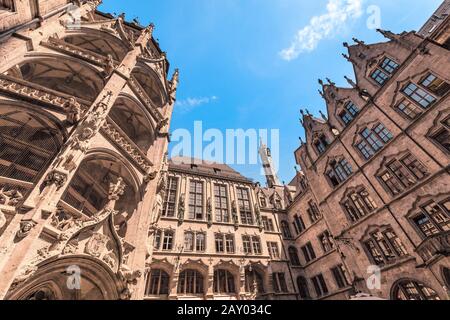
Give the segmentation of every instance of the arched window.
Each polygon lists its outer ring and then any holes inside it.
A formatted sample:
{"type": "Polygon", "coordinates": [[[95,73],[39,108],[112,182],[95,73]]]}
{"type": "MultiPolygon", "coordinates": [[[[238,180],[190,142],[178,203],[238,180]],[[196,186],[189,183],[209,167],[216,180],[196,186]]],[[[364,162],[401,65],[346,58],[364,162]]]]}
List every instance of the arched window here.
{"type": "Polygon", "coordinates": [[[298,254],[298,250],[294,247],[289,247],[288,251],[289,255],[289,257],[290,261],[293,266],[300,266],[300,262],[298,254]]]}
{"type": "Polygon", "coordinates": [[[169,295],[169,284],[170,276],[164,271],[160,269],[153,269],[147,276],[146,286],[145,293],[146,296],[157,295],[169,295]]]}
{"type": "Polygon", "coordinates": [[[229,294],[236,293],[235,280],[233,275],[228,270],[218,269],[214,271],[214,292],[220,294],[229,294]]]}
{"type": "Polygon", "coordinates": [[[119,127],[144,154],[146,154],[155,141],[155,133],[152,125],[150,121],[146,116],[141,108],[134,102],[132,100],[121,97],[117,100],[108,117],[119,127]]]}
{"type": "Polygon", "coordinates": [[[48,163],[52,160],[59,150],[62,142],[62,136],[60,131],[48,121],[34,114],[22,111],[17,111],[17,108],[0,107],[0,176],[7,178],[29,182],[35,182],[36,178],[45,170],[48,163]]]}
{"type": "Polygon", "coordinates": [[[302,300],[307,300],[311,298],[310,295],[308,286],[306,278],[299,276],[297,279],[297,284],[299,292],[300,298],[304,299],[302,300]]]}
{"type": "Polygon", "coordinates": [[[155,107],[159,108],[164,106],[165,97],[161,87],[161,83],[157,76],[148,70],[141,69],[137,69],[131,74],[136,80],[151,100],[155,107]]]}
{"type": "Polygon", "coordinates": [[[71,181],[69,186],[62,198],[63,201],[84,214],[91,216],[104,208],[108,200],[108,195],[110,183],[115,183],[118,177],[122,177],[126,186],[124,195],[122,195],[116,204],[116,209],[120,212],[126,212],[130,215],[133,213],[137,205],[136,193],[133,185],[131,176],[120,161],[108,156],[98,156],[94,158],[85,160],[80,166],[77,172],[71,181]]]}
{"type": "Polygon", "coordinates": [[[393,299],[396,300],[440,300],[438,294],[432,289],[417,281],[411,280],[402,280],[397,283],[394,287],[393,292],[393,299]]]}
{"type": "Polygon", "coordinates": [[[290,224],[286,221],[281,221],[281,226],[283,237],[287,239],[291,239],[292,237],[291,231],[289,225],[290,224]]]}
{"type": "Polygon", "coordinates": [[[246,268],[245,275],[245,280],[246,292],[251,292],[253,293],[256,289],[258,294],[262,294],[265,292],[263,278],[259,272],[252,267],[253,268],[248,267],[250,268],[246,268]]]}
{"type": "Polygon", "coordinates": [[[202,274],[196,270],[187,269],[180,274],[178,284],[178,294],[187,295],[196,295],[204,293],[204,282],[202,274]]]}

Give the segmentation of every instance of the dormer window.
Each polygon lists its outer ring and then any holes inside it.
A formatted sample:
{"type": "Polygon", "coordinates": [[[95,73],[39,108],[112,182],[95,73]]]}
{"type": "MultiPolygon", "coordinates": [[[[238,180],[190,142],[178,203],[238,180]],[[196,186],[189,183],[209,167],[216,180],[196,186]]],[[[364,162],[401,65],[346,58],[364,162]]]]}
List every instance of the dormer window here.
{"type": "Polygon", "coordinates": [[[393,60],[389,58],[385,58],[377,67],[371,74],[371,78],[377,82],[378,84],[382,86],[392,75],[398,68],[399,66],[400,65],[393,60]]]}
{"type": "Polygon", "coordinates": [[[314,144],[316,149],[319,154],[319,155],[324,153],[326,150],[329,144],[329,143],[326,137],[322,134],[315,140],[314,144]]]}
{"type": "Polygon", "coordinates": [[[347,125],[353,121],[354,119],[358,114],[360,110],[359,109],[354,103],[350,101],[350,102],[347,103],[344,109],[339,115],[344,124],[347,125]]]}
{"type": "Polygon", "coordinates": [[[260,199],[260,205],[262,208],[266,208],[267,206],[267,202],[265,197],[261,196],[260,199]]]}
{"type": "Polygon", "coordinates": [[[350,164],[344,159],[338,161],[334,160],[329,164],[330,168],[327,172],[326,174],[332,186],[335,187],[339,186],[342,183],[348,179],[348,178],[352,173],[352,168],[350,164]]]}

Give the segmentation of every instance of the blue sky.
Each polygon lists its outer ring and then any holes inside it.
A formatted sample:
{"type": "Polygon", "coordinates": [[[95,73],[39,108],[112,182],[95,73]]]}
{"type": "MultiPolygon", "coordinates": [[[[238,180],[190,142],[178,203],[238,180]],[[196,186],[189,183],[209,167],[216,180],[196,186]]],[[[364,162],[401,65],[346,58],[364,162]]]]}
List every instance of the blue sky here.
{"type": "MultiPolygon", "coordinates": [[[[324,102],[317,92],[319,86],[316,79],[329,77],[339,85],[346,86],[344,75],[353,77],[351,65],[340,55],[345,52],[342,43],[355,37],[368,43],[385,41],[380,35],[366,26],[370,15],[366,10],[372,5],[378,6],[381,14],[381,28],[399,33],[403,31],[418,30],[440,4],[441,0],[319,0],[314,1],[294,0],[132,0],[123,1],[105,0],[99,10],[114,13],[125,12],[128,20],[138,17],[143,25],[153,22],[156,26],[154,37],[158,39],[163,50],[167,52],[172,69],[176,67],[180,69],[180,84],[177,97],[179,102],[175,109],[171,126],[172,131],[178,128],[193,130],[193,121],[202,121],[204,129],[215,128],[222,130],[238,128],[249,129],[280,129],[280,179],[289,182],[293,176],[295,163],[293,152],[299,145],[298,137],[304,135],[299,119],[299,108],[308,108],[311,113],[319,115],[319,110],[325,110],[324,102]]],[[[256,181],[265,182],[258,165],[241,165],[233,167],[256,181]]]]}

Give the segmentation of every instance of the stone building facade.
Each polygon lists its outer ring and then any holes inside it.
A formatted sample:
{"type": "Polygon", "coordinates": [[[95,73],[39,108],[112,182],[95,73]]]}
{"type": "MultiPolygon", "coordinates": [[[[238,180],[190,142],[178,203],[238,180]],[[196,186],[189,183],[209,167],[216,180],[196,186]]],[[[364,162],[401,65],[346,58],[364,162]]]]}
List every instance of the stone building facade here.
{"type": "Polygon", "coordinates": [[[446,0],[419,32],[394,33],[380,30],[388,42],[368,44],[354,38],[354,44],[344,44],[348,51],[344,56],[354,66],[356,82],[350,79],[348,88],[340,88],[330,80],[320,82],[328,113],[316,118],[305,109],[301,119],[307,138],[294,153],[300,170],[287,186],[276,175],[269,149],[262,144],[259,151],[269,186],[262,187],[225,165],[184,158],[168,159],[169,128],[178,82],[178,70],[168,79],[169,62],[152,35],[153,25],[145,27],[96,10],[100,1],[0,1],[0,299],[166,299],[170,300],[233,299],[358,299],[365,295],[385,299],[447,299],[450,286],[449,236],[450,220],[449,156],[450,152],[449,67],[450,1],[446,0]]]}
{"type": "Polygon", "coordinates": [[[153,219],[152,210],[156,204],[156,190],[167,174],[166,158],[169,127],[178,81],[178,71],[169,79],[169,62],[152,35],[153,25],[145,27],[125,21],[123,15],[116,17],[96,11],[99,1],[75,1],[48,0],[44,1],[1,1],[0,19],[0,107],[0,299],[127,299],[140,297],[139,288],[144,286],[148,231],[153,219]]]}

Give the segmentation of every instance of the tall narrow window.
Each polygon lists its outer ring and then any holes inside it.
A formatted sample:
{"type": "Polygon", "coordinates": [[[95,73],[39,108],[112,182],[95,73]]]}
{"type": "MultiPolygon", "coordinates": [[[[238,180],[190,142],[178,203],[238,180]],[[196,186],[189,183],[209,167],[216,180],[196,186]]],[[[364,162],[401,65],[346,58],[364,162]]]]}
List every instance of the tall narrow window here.
{"type": "Polygon", "coordinates": [[[231,234],[229,234],[225,236],[225,248],[227,253],[229,254],[233,254],[235,253],[234,236],[231,234]]]}
{"type": "Polygon", "coordinates": [[[280,254],[279,247],[277,242],[267,242],[267,245],[271,259],[278,259],[280,258],[280,254]]]}
{"type": "Polygon", "coordinates": [[[288,252],[290,261],[293,266],[300,266],[300,262],[298,254],[298,250],[294,247],[289,247],[288,252]]]}
{"type": "Polygon", "coordinates": [[[446,231],[450,231],[450,199],[441,203],[437,203],[433,201],[424,206],[421,207],[421,211],[412,217],[412,221],[421,232],[423,237],[430,237],[436,234],[446,231]]]}
{"type": "Polygon", "coordinates": [[[310,218],[311,223],[314,223],[322,218],[322,216],[315,202],[311,200],[311,201],[308,202],[308,207],[307,211],[310,218]]]}
{"type": "Polygon", "coordinates": [[[265,216],[263,216],[262,219],[263,226],[265,231],[273,232],[274,231],[274,227],[273,220],[265,216]]]}
{"type": "Polygon", "coordinates": [[[393,136],[390,131],[385,128],[382,124],[377,124],[373,129],[366,128],[360,132],[361,140],[358,144],[357,142],[357,147],[366,160],[367,160],[373,157],[373,155],[383,148],[386,143],[393,139],[393,136]]]}
{"type": "Polygon", "coordinates": [[[342,264],[341,264],[331,269],[333,275],[336,283],[339,289],[340,288],[341,289],[349,286],[349,283],[347,279],[345,270],[342,264]]]}
{"type": "Polygon", "coordinates": [[[379,177],[391,194],[395,196],[414,185],[428,175],[427,170],[425,166],[411,154],[408,154],[399,160],[394,159],[387,163],[385,167],[385,171],[380,174],[379,177]]]}
{"type": "Polygon", "coordinates": [[[286,239],[290,239],[292,238],[291,229],[290,231],[289,223],[286,221],[281,221],[281,226],[283,237],[286,239]]]}
{"type": "Polygon", "coordinates": [[[325,152],[329,144],[329,143],[325,135],[320,135],[314,142],[315,147],[319,155],[325,152]]]}
{"type": "Polygon", "coordinates": [[[204,218],[203,197],[204,197],[203,188],[203,183],[199,181],[191,181],[190,184],[189,215],[189,219],[194,220],[203,220],[204,218]]]}
{"type": "Polygon", "coordinates": [[[189,252],[195,251],[194,250],[194,233],[192,232],[185,232],[185,236],[184,249],[185,250],[189,252]]]}
{"type": "Polygon", "coordinates": [[[387,228],[371,233],[368,239],[364,241],[365,247],[372,261],[376,264],[382,266],[390,263],[394,260],[400,257],[407,255],[407,252],[401,241],[393,230],[392,228],[387,228]]]}
{"type": "Polygon", "coordinates": [[[215,236],[215,240],[216,252],[219,253],[223,253],[225,252],[224,235],[222,234],[216,234],[215,236]]]}
{"type": "Polygon", "coordinates": [[[258,255],[262,254],[260,237],[254,236],[250,236],[244,235],[246,236],[242,236],[243,244],[243,248],[244,254],[249,255],[258,255]]]}
{"type": "Polygon", "coordinates": [[[165,203],[164,204],[163,216],[166,217],[175,217],[175,212],[176,198],[178,186],[178,179],[175,177],[169,177],[168,186],[167,186],[165,203]]]}
{"type": "Polygon", "coordinates": [[[338,186],[346,180],[352,173],[352,168],[350,164],[344,159],[338,161],[334,160],[330,163],[329,167],[330,167],[327,173],[328,178],[332,186],[336,187],[338,186]]]}
{"type": "Polygon", "coordinates": [[[226,223],[230,222],[230,217],[229,213],[228,200],[227,187],[224,185],[216,185],[218,184],[214,185],[215,203],[216,222],[222,222],[226,223]]]}
{"type": "Polygon", "coordinates": [[[308,263],[315,259],[316,259],[316,255],[311,243],[307,243],[306,245],[301,248],[303,254],[306,262],[308,263]]]}
{"type": "Polygon", "coordinates": [[[174,232],[170,230],[165,230],[164,232],[163,245],[162,249],[166,251],[169,251],[173,249],[174,236],[174,232]]]}
{"type": "Polygon", "coordinates": [[[302,233],[306,228],[305,224],[301,216],[297,215],[294,215],[294,225],[296,230],[298,234],[302,233]]]}
{"type": "Polygon", "coordinates": [[[204,252],[206,249],[206,235],[203,233],[197,233],[196,236],[195,247],[197,252],[204,252]]]}
{"type": "Polygon", "coordinates": [[[311,298],[309,291],[308,284],[306,278],[299,276],[297,279],[297,285],[299,293],[301,299],[306,300],[312,299],[311,298]]]}
{"type": "Polygon", "coordinates": [[[216,234],[215,236],[216,250],[217,253],[224,253],[233,254],[235,253],[234,236],[235,235],[229,234],[216,234]]]}
{"type": "Polygon", "coordinates": [[[365,188],[362,188],[357,191],[352,191],[346,196],[342,202],[342,204],[346,212],[348,217],[352,222],[356,222],[368,214],[374,212],[377,208],[376,204],[371,197],[365,188]]]}
{"type": "Polygon", "coordinates": [[[237,195],[240,213],[241,218],[241,222],[242,224],[251,225],[253,224],[253,218],[251,210],[249,194],[249,192],[247,188],[237,188],[237,195]]]}
{"type": "Polygon", "coordinates": [[[335,245],[334,247],[333,239],[329,231],[328,230],[326,231],[320,235],[319,236],[319,240],[323,249],[324,253],[326,253],[334,249],[335,245]]]}
{"type": "Polygon", "coordinates": [[[441,121],[441,128],[435,133],[431,136],[431,139],[441,147],[448,153],[450,153],[450,117],[448,117],[443,121],[441,121]]]}
{"type": "Polygon", "coordinates": [[[328,294],[329,293],[327,285],[324,278],[322,274],[319,274],[311,279],[315,289],[317,297],[319,298],[324,296],[328,294]]]}

